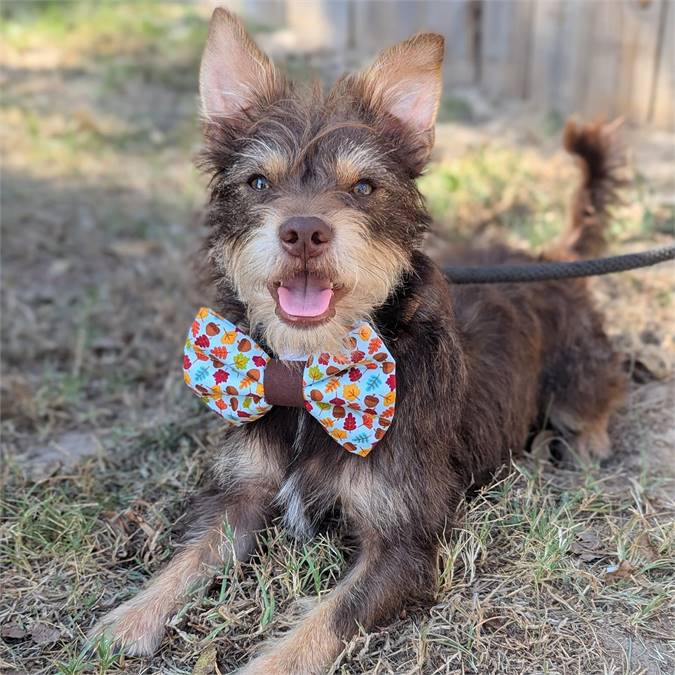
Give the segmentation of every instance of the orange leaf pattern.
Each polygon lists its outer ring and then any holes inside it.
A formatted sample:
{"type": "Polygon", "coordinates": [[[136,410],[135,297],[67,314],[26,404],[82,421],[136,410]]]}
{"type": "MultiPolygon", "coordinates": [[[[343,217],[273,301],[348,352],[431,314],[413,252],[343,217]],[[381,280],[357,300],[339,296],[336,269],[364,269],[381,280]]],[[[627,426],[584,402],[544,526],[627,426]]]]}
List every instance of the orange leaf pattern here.
{"type": "Polygon", "coordinates": [[[333,378],[325,385],[324,389],[325,391],[330,393],[338,389],[340,382],[337,378],[333,378]]]}
{"type": "Polygon", "coordinates": [[[235,364],[241,365],[250,356],[256,357],[256,363],[268,364],[269,358],[261,348],[231,323],[208,308],[201,308],[191,327],[185,344],[183,360],[185,381],[202,400],[231,426],[258,419],[272,407],[264,400],[262,384],[251,376],[252,371],[244,372],[235,364]],[[217,369],[213,364],[213,358],[220,362],[217,369]],[[241,353],[240,347],[246,348],[246,355],[241,353]],[[224,393],[225,386],[227,384],[228,391],[224,393]],[[232,345],[227,349],[223,344],[232,345]]]}
{"type": "Polygon", "coordinates": [[[391,423],[396,399],[395,360],[369,323],[363,323],[355,327],[346,338],[344,353],[335,355],[322,353],[317,359],[310,358],[303,374],[303,384],[305,395],[305,408],[326,427],[331,429],[331,436],[348,451],[361,456],[367,455],[382,437],[391,423]],[[318,391],[322,395],[320,399],[315,392],[313,401],[309,391],[318,391]],[[329,406],[317,404],[317,400],[329,402],[329,406]]]}

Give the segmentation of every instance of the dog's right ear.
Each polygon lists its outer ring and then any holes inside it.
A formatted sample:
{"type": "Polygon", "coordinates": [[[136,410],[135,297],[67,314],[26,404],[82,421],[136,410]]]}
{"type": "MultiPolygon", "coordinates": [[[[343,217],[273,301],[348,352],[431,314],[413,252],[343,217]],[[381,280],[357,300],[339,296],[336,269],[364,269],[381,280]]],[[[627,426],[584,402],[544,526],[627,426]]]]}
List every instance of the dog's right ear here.
{"type": "Polygon", "coordinates": [[[434,140],[434,126],[441,97],[442,85],[441,69],[444,56],[444,37],[435,33],[418,33],[409,39],[382,51],[370,68],[345,80],[347,86],[352,88],[371,110],[379,116],[383,113],[402,124],[414,142],[407,156],[407,161],[417,171],[421,171],[429,158],[434,140]]]}
{"type": "Polygon", "coordinates": [[[264,103],[271,100],[278,95],[283,86],[283,79],[267,56],[260,50],[245,30],[241,22],[230,12],[222,8],[216,8],[211,18],[207,40],[201,61],[199,86],[202,108],[202,114],[207,121],[223,118],[230,119],[235,118],[258,101],[264,103]]]}

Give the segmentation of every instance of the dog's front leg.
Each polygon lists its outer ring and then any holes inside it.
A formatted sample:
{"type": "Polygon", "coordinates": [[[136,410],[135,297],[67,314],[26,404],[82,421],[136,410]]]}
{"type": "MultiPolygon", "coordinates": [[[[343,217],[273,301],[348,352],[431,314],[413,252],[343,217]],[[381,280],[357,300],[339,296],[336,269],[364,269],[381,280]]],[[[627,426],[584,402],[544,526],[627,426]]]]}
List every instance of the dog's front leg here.
{"type": "Polygon", "coordinates": [[[239,675],[317,675],[325,672],[339,655],[347,641],[362,627],[367,630],[378,624],[388,622],[412,595],[423,594],[431,589],[435,552],[432,546],[423,551],[418,542],[390,540],[373,530],[362,532],[360,549],[354,566],[331,593],[311,610],[301,623],[268,650],[241,670],[239,675]]]}
{"type": "Polygon", "coordinates": [[[227,559],[232,556],[238,560],[244,560],[254,549],[256,532],[264,527],[277,486],[270,470],[269,457],[265,462],[256,460],[255,449],[248,438],[245,442],[240,441],[217,462],[215,469],[222,487],[210,490],[197,497],[188,516],[189,525],[185,540],[167,566],[151,580],[144,590],[103,617],[89,633],[88,642],[92,644],[104,635],[114,647],[130,655],[150,655],[157,649],[163,636],[166,622],[180,607],[191,593],[204,587],[227,559]]]}

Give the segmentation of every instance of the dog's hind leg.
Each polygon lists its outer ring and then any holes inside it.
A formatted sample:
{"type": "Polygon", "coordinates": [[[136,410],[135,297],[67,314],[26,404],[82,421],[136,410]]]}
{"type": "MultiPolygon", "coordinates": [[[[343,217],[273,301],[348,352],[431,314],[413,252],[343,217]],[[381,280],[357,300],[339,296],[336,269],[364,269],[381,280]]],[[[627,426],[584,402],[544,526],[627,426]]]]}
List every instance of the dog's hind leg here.
{"type": "Polygon", "coordinates": [[[166,623],[193,592],[203,589],[228,558],[245,559],[254,550],[256,533],[265,526],[277,485],[251,459],[251,455],[228,455],[229,475],[227,483],[223,480],[225,472],[221,471],[221,488],[210,490],[197,497],[188,516],[190,524],[183,543],[168,565],[136,596],[104,616],[88,634],[88,644],[93,645],[104,636],[115,649],[130,655],[150,655],[158,648],[164,633],[166,623]]]}
{"type": "Polygon", "coordinates": [[[618,358],[606,336],[600,331],[584,332],[580,331],[572,345],[559,351],[547,368],[544,380],[543,404],[548,407],[544,411],[554,428],[560,432],[566,443],[558,447],[560,458],[565,461],[575,458],[584,465],[594,460],[606,460],[611,454],[611,445],[608,430],[610,417],[622,403],[625,397],[627,383],[618,358]]]}

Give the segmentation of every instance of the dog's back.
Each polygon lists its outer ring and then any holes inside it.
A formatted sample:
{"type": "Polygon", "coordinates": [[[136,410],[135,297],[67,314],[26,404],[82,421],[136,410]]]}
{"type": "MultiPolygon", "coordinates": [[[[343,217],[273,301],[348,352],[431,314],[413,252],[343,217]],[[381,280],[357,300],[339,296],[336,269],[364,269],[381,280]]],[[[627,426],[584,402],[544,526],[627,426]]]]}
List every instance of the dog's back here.
{"type": "MultiPolygon", "coordinates": [[[[533,422],[550,421],[568,442],[560,448],[576,452],[583,461],[606,457],[610,450],[607,427],[609,416],[623,398],[625,381],[616,356],[604,332],[602,315],[593,307],[586,278],[528,284],[502,284],[491,286],[453,286],[451,290],[457,323],[467,361],[470,381],[467,403],[474,413],[466,417],[466,434],[476,446],[489,447],[488,436],[498,441],[499,453],[494,462],[503,461],[508,453],[518,453],[533,422]]],[[[473,251],[465,249],[445,261],[449,264],[493,264],[534,262],[544,260],[567,260],[597,255],[605,249],[610,207],[618,200],[618,189],[624,185],[624,157],[616,126],[599,123],[581,125],[570,119],[563,132],[564,146],[577,160],[582,177],[571,201],[568,226],[558,241],[539,256],[502,247],[473,251]]]]}

